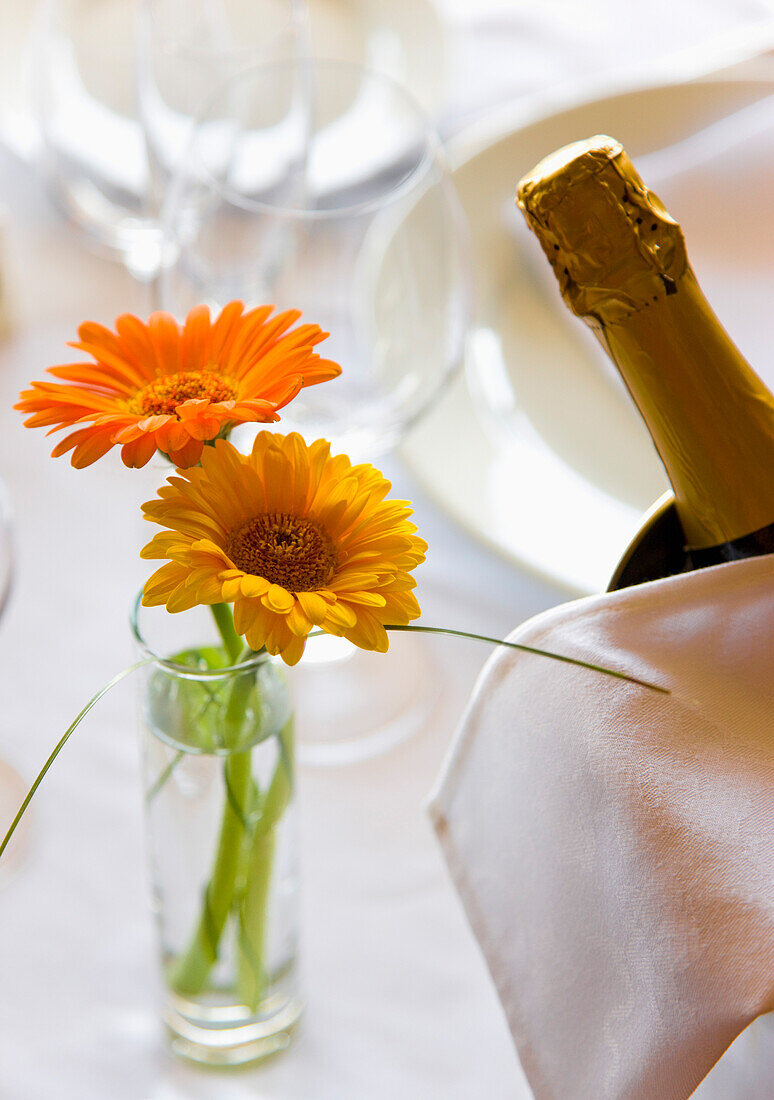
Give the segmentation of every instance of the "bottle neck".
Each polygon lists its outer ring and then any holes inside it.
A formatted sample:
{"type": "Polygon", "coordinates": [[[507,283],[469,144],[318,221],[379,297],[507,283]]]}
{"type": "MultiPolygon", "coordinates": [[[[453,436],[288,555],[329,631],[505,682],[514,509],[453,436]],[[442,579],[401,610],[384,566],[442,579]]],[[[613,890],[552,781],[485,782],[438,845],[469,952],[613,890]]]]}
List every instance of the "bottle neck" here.
{"type": "Polygon", "coordinates": [[[616,364],[649,429],[673,487],[688,546],[694,550],[728,543],[768,527],[774,520],[774,400],[720,325],[689,267],[667,293],[615,322],[587,319],[616,364]]]}

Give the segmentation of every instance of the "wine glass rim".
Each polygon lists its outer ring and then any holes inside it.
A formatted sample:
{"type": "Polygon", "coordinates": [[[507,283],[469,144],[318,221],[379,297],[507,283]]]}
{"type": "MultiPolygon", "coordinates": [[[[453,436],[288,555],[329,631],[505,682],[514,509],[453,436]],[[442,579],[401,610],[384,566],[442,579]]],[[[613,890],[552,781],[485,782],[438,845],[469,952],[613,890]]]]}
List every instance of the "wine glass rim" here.
{"type": "Polygon", "coordinates": [[[150,660],[159,666],[183,678],[200,680],[205,679],[220,679],[250,670],[272,659],[265,650],[245,660],[217,669],[201,669],[182,664],[169,657],[164,657],[157,653],[145,638],[139,623],[143,592],[140,590],[133,601],[129,618],[131,630],[136,643],[146,659],[150,660]]]}
{"type": "Polygon", "coordinates": [[[317,221],[367,214],[392,204],[414,188],[430,166],[440,160],[443,167],[443,145],[432,121],[411,92],[392,76],[359,62],[317,56],[267,59],[243,69],[224,80],[208,98],[194,119],[189,148],[195,161],[212,189],[236,207],[248,213],[260,213],[317,221]],[[359,73],[370,82],[379,83],[387,87],[404,102],[416,119],[423,144],[422,153],[398,184],[380,194],[358,202],[318,209],[302,205],[287,205],[249,197],[218,178],[196,153],[197,134],[226,90],[258,74],[289,67],[305,66],[310,69],[359,73]]]}

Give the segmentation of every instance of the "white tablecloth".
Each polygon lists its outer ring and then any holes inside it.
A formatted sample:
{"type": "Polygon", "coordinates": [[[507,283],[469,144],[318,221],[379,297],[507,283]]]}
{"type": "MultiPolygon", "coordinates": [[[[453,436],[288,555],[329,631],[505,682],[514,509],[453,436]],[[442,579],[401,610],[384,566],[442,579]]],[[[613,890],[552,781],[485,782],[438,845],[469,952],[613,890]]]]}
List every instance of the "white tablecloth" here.
{"type": "MultiPolygon", "coordinates": [[[[392,753],[367,763],[338,769],[300,769],[304,981],[308,1010],[294,1052],[261,1068],[229,1075],[203,1073],[175,1061],[164,1049],[157,1017],[156,956],[146,879],[133,684],[124,684],[102,702],[70,744],[35,799],[26,859],[0,882],[0,1092],[2,1100],[368,1100],[520,1100],[529,1096],[493,989],[446,872],[422,808],[486,650],[473,643],[435,638],[431,644],[444,686],[442,701],[424,731],[392,753]]],[[[49,461],[43,433],[26,431],[11,407],[18,389],[52,362],[67,360],[64,344],[86,316],[106,322],[125,309],[147,312],[143,294],[120,269],[87,253],[50,210],[28,170],[0,153],[0,182],[7,211],[6,271],[18,324],[0,350],[0,469],[16,509],[16,579],[13,597],[0,626],[0,754],[31,778],[67,723],[93,691],[132,658],[126,609],[148,570],[136,555],[143,533],[136,505],[154,489],[155,476],[124,470],[116,455],[78,473],[65,460],[49,461]]],[[[478,4],[449,0],[454,86],[440,120],[448,134],[509,95],[535,93],[571,78],[596,78],[760,21],[768,7],[754,0],[654,3],[648,20],[609,1],[478,4]]],[[[424,499],[396,463],[390,465],[398,495],[414,496],[422,533],[432,545],[420,590],[425,622],[503,634],[527,616],[558,601],[560,595],[512,569],[462,535],[424,499]]]]}

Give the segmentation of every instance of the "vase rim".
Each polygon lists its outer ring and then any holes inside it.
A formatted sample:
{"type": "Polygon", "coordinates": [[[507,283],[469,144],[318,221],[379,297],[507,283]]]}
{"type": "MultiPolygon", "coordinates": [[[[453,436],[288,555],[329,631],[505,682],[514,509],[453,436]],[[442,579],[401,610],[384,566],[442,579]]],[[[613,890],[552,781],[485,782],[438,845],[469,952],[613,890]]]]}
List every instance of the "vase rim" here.
{"type": "Polygon", "coordinates": [[[139,616],[142,605],[142,590],[140,590],[133,601],[129,618],[132,635],[143,654],[159,666],[183,678],[192,679],[220,679],[252,669],[272,659],[268,651],[254,652],[252,656],[242,661],[216,669],[200,669],[179,663],[171,658],[163,656],[155,651],[145,638],[139,624],[139,616]]]}

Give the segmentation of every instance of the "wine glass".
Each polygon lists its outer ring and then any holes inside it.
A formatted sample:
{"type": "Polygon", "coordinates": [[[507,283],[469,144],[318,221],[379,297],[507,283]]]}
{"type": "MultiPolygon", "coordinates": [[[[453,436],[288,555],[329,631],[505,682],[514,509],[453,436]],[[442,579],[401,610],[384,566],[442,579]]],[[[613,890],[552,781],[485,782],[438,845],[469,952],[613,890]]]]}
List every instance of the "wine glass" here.
{"type": "Polygon", "coordinates": [[[42,166],[50,192],[66,216],[101,251],[121,259],[136,278],[147,280],[157,269],[159,258],[159,201],[164,178],[183,145],[195,112],[221,80],[263,57],[281,55],[297,48],[296,36],[304,21],[301,0],[142,0],[138,5],[127,0],[43,0],[38,17],[33,69],[36,105],[43,145],[42,166]]]}
{"type": "MultiPolygon", "coordinates": [[[[298,430],[308,441],[323,436],[358,461],[388,453],[410,424],[426,410],[461,362],[467,322],[469,289],[466,227],[440,144],[429,122],[409,94],[392,79],[352,63],[298,58],[255,66],[220,87],[199,116],[182,169],[171,182],[164,210],[167,262],[157,279],[160,305],[180,317],[198,301],[218,308],[232,298],[296,309],[331,333],[321,350],[343,366],[340,379],[304,390],[283,412],[281,431],[298,430]]],[[[310,639],[296,679],[305,760],[341,762],[373,754],[404,738],[419,722],[431,700],[433,680],[425,648],[415,638],[403,636],[386,655],[357,652],[341,639],[310,639]]],[[[234,434],[237,446],[249,447],[248,428],[234,434]]]]}
{"type": "Polygon", "coordinates": [[[260,64],[224,84],[200,114],[180,172],[169,187],[164,216],[169,255],[158,281],[162,306],[180,314],[198,300],[217,306],[234,297],[295,307],[331,332],[323,353],[343,364],[345,373],[334,383],[305,390],[284,413],[283,424],[315,438],[321,432],[362,459],[391,450],[407,426],[423,412],[460,362],[467,321],[468,263],[465,222],[437,136],[412,97],[390,78],[349,62],[299,59],[260,64]]]}

